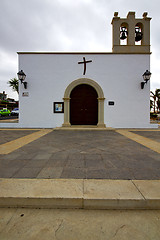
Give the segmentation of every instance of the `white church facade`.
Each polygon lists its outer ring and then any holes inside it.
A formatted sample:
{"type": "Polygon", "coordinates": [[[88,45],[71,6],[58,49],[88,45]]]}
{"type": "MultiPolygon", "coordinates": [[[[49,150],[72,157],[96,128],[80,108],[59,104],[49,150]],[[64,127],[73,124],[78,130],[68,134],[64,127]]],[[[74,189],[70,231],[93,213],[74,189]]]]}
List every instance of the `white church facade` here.
{"type": "Polygon", "coordinates": [[[108,53],[66,52],[44,52],[40,53],[30,52],[19,52],[19,70],[23,70],[26,75],[25,81],[28,84],[20,84],[19,95],[19,103],[20,113],[18,126],[24,128],[49,128],[91,125],[99,127],[128,128],[150,128],[150,81],[144,81],[142,76],[146,70],[150,72],[150,20],[152,19],[147,17],[147,13],[143,13],[143,18],[135,19],[135,12],[129,12],[127,18],[121,19],[116,12],[112,20],[113,36],[113,47],[112,52],[108,53]]]}

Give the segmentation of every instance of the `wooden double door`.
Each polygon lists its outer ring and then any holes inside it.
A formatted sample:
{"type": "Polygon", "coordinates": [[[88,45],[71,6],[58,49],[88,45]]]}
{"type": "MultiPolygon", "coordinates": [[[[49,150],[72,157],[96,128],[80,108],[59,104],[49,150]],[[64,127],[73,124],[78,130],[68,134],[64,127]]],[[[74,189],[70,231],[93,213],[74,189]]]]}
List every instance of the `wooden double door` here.
{"type": "Polygon", "coordinates": [[[70,121],[71,125],[97,125],[98,121],[98,95],[95,89],[91,86],[87,84],[80,84],[73,89],[70,95],[70,121]]]}

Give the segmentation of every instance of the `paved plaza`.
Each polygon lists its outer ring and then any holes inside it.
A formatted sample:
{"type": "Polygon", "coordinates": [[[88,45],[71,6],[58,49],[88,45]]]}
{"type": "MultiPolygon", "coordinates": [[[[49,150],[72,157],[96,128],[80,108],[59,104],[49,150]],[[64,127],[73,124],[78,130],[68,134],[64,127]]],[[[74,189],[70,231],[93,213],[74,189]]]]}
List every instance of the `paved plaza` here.
{"type": "Polygon", "coordinates": [[[100,239],[125,239],[129,240],[134,239],[138,240],[145,239],[151,239],[158,240],[160,237],[160,179],[160,129],[141,130],[131,129],[112,129],[100,130],[94,129],[72,130],[64,130],[60,129],[0,129],[0,136],[0,238],[1,239],[13,240],[20,239],[26,240],[31,239],[38,240],[47,238],[48,240],[55,239],[91,239],[95,240],[100,239]]]}
{"type": "Polygon", "coordinates": [[[37,135],[46,130],[8,129],[0,129],[0,178],[36,178],[40,179],[61,178],[94,179],[123,179],[127,180],[134,179],[141,180],[154,179],[160,179],[160,133],[159,129],[155,130],[98,130],[60,130],[50,129],[48,132],[37,137],[37,135]],[[16,145],[18,140],[21,145],[16,145]],[[134,139],[131,138],[133,134],[134,139]],[[141,141],[138,141],[139,137],[141,141]]]}

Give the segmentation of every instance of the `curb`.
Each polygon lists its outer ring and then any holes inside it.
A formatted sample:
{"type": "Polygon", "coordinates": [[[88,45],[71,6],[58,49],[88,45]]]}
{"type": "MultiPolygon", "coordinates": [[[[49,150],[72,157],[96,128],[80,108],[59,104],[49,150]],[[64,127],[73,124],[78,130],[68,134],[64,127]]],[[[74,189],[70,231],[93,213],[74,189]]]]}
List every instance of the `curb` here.
{"type": "Polygon", "coordinates": [[[78,209],[121,209],[125,210],[130,209],[160,209],[160,180],[106,180],[84,179],[4,179],[0,178],[0,208],[16,207],[21,208],[23,207],[28,208],[33,208],[78,209]]]}
{"type": "Polygon", "coordinates": [[[65,131],[111,131],[115,130],[114,128],[110,127],[104,127],[100,128],[102,127],[96,127],[98,126],[94,127],[83,126],[79,127],[72,126],[70,127],[57,127],[53,130],[57,131],[61,130],[63,131],[67,130],[65,131]]]}

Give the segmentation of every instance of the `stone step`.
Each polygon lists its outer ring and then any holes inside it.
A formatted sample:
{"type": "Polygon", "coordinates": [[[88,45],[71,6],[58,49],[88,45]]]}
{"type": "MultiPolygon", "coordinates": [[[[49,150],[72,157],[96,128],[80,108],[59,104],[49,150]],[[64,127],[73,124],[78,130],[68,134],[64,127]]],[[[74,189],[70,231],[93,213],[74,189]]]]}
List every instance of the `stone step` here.
{"type": "Polygon", "coordinates": [[[53,130],[71,130],[86,131],[90,131],[88,130],[97,131],[107,131],[114,130],[114,128],[110,127],[99,127],[92,125],[71,125],[73,126],[66,127],[62,126],[64,127],[57,127],[53,130]]]}
{"type": "Polygon", "coordinates": [[[78,209],[125,209],[125,210],[130,209],[160,209],[160,180],[106,180],[84,179],[12,179],[8,179],[0,178],[0,208],[10,207],[23,208],[21,207],[29,208],[33,208],[78,209]]]}

